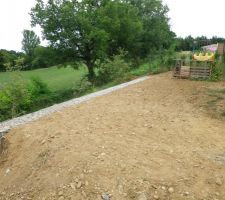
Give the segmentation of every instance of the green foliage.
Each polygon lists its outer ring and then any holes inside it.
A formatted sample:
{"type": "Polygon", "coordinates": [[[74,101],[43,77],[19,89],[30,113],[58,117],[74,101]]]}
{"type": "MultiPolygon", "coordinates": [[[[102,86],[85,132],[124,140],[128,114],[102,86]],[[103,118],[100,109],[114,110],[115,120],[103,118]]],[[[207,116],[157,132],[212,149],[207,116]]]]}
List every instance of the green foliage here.
{"type": "Polygon", "coordinates": [[[24,52],[25,52],[28,57],[31,57],[33,54],[34,49],[40,44],[40,40],[38,36],[36,35],[34,31],[28,30],[24,30],[23,33],[22,48],[24,52]]]}
{"type": "Polygon", "coordinates": [[[139,38],[143,30],[143,24],[139,16],[138,15],[138,9],[134,6],[133,5],[122,2],[116,1],[109,1],[106,5],[99,10],[99,14],[101,26],[108,34],[109,36],[108,55],[111,56],[119,53],[120,49],[124,49],[127,52],[132,55],[134,55],[134,50],[136,47],[138,38],[139,38]]]}
{"type": "Polygon", "coordinates": [[[41,78],[37,76],[31,78],[31,82],[28,85],[28,90],[31,94],[31,99],[32,101],[30,109],[32,111],[34,111],[44,107],[49,106],[54,102],[53,98],[53,94],[50,90],[48,86],[45,82],[40,79],[41,78]]]}
{"type": "Polygon", "coordinates": [[[5,62],[5,57],[2,51],[0,51],[0,71],[5,71],[6,69],[5,68],[5,64],[4,66],[5,62]]]}
{"type": "Polygon", "coordinates": [[[31,96],[32,96],[30,92],[23,81],[19,80],[14,80],[14,81],[7,84],[0,88],[0,120],[4,120],[4,119],[16,117],[20,115],[25,113],[25,110],[28,110],[31,104],[31,96]]]}
{"type": "Polygon", "coordinates": [[[222,63],[224,63],[225,65],[225,51],[222,57],[222,63]]]}
{"type": "Polygon", "coordinates": [[[0,51],[0,72],[3,71],[10,71],[14,70],[16,64],[16,60],[23,56],[23,53],[16,52],[14,51],[10,51],[2,49],[0,51]]]}
{"type": "Polygon", "coordinates": [[[154,54],[159,51],[163,49],[169,49],[171,45],[172,45],[174,41],[175,35],[170,29],[169,23],[169,19],[167,15],[168,11],[169,11],[168,7],[163,5],[162,1],[154,0],[148,1],[150,0],[128,0],[128,2],[134,6],[139,9],[139,15],[143,25],[143,31],[141,35],[138,39],[138,41],[135,45],[134,52],[133,56],[134,55],[144,58],[148,57],[150,54],[154,54]]]}
{"type": "Polygon", "coordinates": [[[222,76],[222,68],[225,66],[221,63],[218,63],[218,62],[214,64],[212,68],[211,77],[211,79],[209,80],[213,81],[217,81],[221,80],[222,76]]]}
{"type": "Polygon", "coordinates": [[[50,92],[50,91],[46,83],[42,81],[39,77],[32,77],[31,79],[31,83],[29,87],[29,90],[32,95],[32,98],[35,99],[42,95],[49,94],[50,92]]]}
{"type": "Polygon", "coordinates": [[[134,76],[140,76],[152,74],[156,74],[164,72],[171,70],[170,69],[174,64],[175,53],[173,49],[169,49],[171,50],[164,51],[153,56],[150,56],[149,58],[145,60],[145,64],[142,65],[136,68],[132,69],[130,73],[134,76]]]}
{"type": "Polygon", "coordinates": [[[40,40],[38,36],[36,35],[34,31],[28,30],[24,30],[23,32],[22,49],[25,53],[26,55],[24,57],[25,59],[23,69],[28,70],[32,69],[32,63],[34,51],[36,47],[40,44],[40,40]]]}
{"type": "Polygon", "coordinates": [[[36,77],[32,78],[30,83],[29,84],[26,82],[22,81],[21,77],[15,77],[14,80],[6,84],[0,88],[0,121],[10,118],[16,117],[26,113],[32,110],[35,110],[35,108],[40,108],[40,106],[46,105],[52,102],[51,97],[51,93],[46,83],[42,82],[40,78],[36,77]]]}
{"type": "Polygon", "coordinates": [[[92,83],[88,81],[87,77],[82,78],[78,83],[77,82],[74,88],[73,89],[74,96],[78,96],[78,97],[88,92],[93,90],[93,85],[92,83]]]}
{"type": "Polygon", "coordinates": [[[87,74],[87,71],[85,67],[80,66],[78,70],[74,70],[73,68],[69,67],[60,67],[62,68],[54,67],[25,71],[8,72],[4,72],[0,73],[0,85],[13,81],[15,74],[19,74],[24,81],[29,82],[32,77],[39,77],[48,85],[49,89],[53,92],[61,90],[67,90],[72,88],[76,82],[78,82],[83,76],[87,74]]]}
{"type": "Polygon", "coordinates": [[[93,81],[95,76],[96,61],[103,62],[108,58],[118,53],[121,48],[128,52],[127,57],[133,59],[135,64],[140,58],[144,58],[150,54],[165,48],[169,48],[173,42],[175,35],[170,29],[167,16],[168,8],[161,3],[163,2],[156,0],[128,0],[115,1],[109,0],[91,0],[73,1],[67,0],[54,2],[52,0],[45,3],[41,0],[37,0],[37,4],[32,10],[31,14],[33,26],[40,25],[43,30],[44,38],[50,41],[51,45],[63,51],[70,52],[73,56],[71,60],[85,63],[89,72],[89,80],[93,81]]]}
{"type": "Polygon", "coordinates": [[[74,87],[69,89],[53,92],[49,90],[48,85],[44,82],[38,77],[32,77],[30,82],[25,82],[20,78],[16,78],[12,81],[6,84],[0,88],[0,122],[7,119],[12,118],[25,114],[29,112],[35,111],[53,104],[67,100],[71,98],[78,97],[84,94],[93,90],[93,85],[86,79],[88,78],[83,78],[79,81],[78,81],[74,87]]]}
{"type": "Polygon", "coordinates": [[[23,57],[18,57],[15,61],[15,65],[11,67],[11,70],[10,71],[20,70],[24,68],[25,66],[25,58],[23,57]]]}
{"type": "Polygon", "coordinates": [[[225,38],[221,38],[217,37],[207,38],[206,36],[202,36],[194,38],[191,36],[187,36],[189,37],[181,38],[176,38],[176,42],[175,40],[176,46],[176,50],[179,51],[187,51],[200,50],[202,46],[205,46],[210,44],[225,43],[225,38]]]}
{"type": "Polygon", "coordinates": [[[111,59],[109,59],[100,65],[98,72],[97,81],[98,84],[102,84],[110,82],[116,80],[120,81],[118,80],[124,79],[124,78],[126,74],[129,70],[129,66],[128,64],[123,58],[124,55],[116,55],[111,59]]]}
{"type": "Polygon", "coordinates": [[[32,62],[31,64],[33,69],[40,68],[44,68],[49,67],[60,64],[61,63],[65,62],[64,57],[61,52],[59,52],[56,50],[50,47],[37,46],[34,50],[32,58],[32,62]]]}

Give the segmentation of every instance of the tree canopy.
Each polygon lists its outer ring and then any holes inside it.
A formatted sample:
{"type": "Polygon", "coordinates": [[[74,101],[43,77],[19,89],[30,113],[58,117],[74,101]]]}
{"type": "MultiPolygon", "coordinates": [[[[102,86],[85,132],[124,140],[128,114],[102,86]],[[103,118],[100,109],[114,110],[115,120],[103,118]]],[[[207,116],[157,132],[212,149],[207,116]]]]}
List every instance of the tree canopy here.
{"type": "Polygon", "coordinates": [[[73,55],[72,59],[76,61],[82,61],[87,65],[89,72],[89,79],[93,78],[95,74],[94,69],[97,61],[102,61],[118,52],[120,48],[128,52],[128,56],[133,57],[145,57],[149,54],[162,48],[167,48],[171,45],[174,35],[170,30],[168,22],[169,20],[167,16],[168,8],[162,4],[162,1],[158,0],[83,0],[50,0],[46,3],[42,0],[36,0],[36,6],[31,10],[32,26],[40,25],[43,31],[44,38],[48,40],[53,47],[65,52],[69,52],[73,55]]]}
{"type": "Polygon", "coordinates": [[[34,31],[28,30],[24,30],[23,32],[22,49],[26,54],[28,56],[32,56],[34,50],[40,43],[40,38],[36,35],[34,31]]]}

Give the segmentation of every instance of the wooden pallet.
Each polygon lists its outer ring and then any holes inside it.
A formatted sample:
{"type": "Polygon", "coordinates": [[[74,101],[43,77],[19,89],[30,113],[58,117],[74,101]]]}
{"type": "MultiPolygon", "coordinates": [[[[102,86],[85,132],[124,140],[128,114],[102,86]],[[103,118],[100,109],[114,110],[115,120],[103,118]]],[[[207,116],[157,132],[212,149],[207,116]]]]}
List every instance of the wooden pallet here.
{"type": "Polygon", "coordinates": [[[179,67],[175,68],[173,75],[174,77],[183,78],[189,78],[190,76],[190,67],[188,66],[180,66],[182,67],[177,68],[179,67]]]}
{"type": "Polygon", "coordinates": [[[211,68],[209,67],[205,68],[197,67],[189,67],[189,68],[186,66],[182,66],[180,69],[176,68],[173,73],[173,76],[179,78],[202,78],[206,79],[210,78],[211,74],[211,68]]]}
{"type": "Polygon", "coordinates": [[[210,78],[211,74],[211,68],[209,67],[197,67],[191,66],[190,69],[190,78],[202,78],[206,79],[210,78]]]}

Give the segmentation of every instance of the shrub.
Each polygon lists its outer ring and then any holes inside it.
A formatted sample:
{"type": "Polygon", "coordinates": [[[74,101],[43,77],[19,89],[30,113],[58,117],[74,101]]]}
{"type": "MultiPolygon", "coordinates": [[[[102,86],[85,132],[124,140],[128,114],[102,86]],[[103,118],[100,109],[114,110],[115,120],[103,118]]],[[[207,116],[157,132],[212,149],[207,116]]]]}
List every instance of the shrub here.
{"type": "Polygon", "coordinates": [[[219,63],[215,63],[217,64],[213,65],[212,69],[211,76],[210,80],[213,81],[219,81],[221,79],[222,73],[222,68],[224,67],[223,64],[219,63]]]}
{"type": "Polygon", "coordinates": [[[222,61],[225,65],[225,51],[222,57],[222,61]]]}
{"type": "Polygon", "coordinates": [[[160,71],[160,62],[157,60],[155,60],[155,61],[149,64],[149,73],[152,74],[158,74],[160,71]]]}
{"type": "Polygon", "coordinates": [[[17,78],[13,80],[13,81],[6,84],[0,88],[0,121],[6,120],[7,119],[16,117],[26,113],[32,110],[36,110],[44,106],[50,105],[52,102],[52,98],[51,93],[46,84],[39,79],[41,78],[35,77],[34,76],[29,84],[17,78]]]}
{"type": "Polygon", "coordinates": [[[97,77],[97,83],[100,84],[108,83],[108,82],[116,80],[119,81],[123,79],[126,75],[130,68],[128,62],[127,64],[123,58],[123,55],[116,55],[111,59],[106,60],[106,62],[102,63],[100,66],[97,77]]]}
{"type": "Polygon", "coordinates": [[[87,77],[85,77],[81,79],[80,82],[79,81],[73,89],[73,92],[74,96],[78,96],[77,97],[82,95],[93,89],[93,86],[91,82],[89,82],[87,77]]]}
{"type": "Polygon", "coordinates": [[[145,64],[142,65],[138,67],[131,70],[131,75],[136,76],[142,76],[148,74],[149,74],[149,65],[145,63],[145,64]]]}
{"type": "Polygon", "coordinates": [[[26,88],[26,84],[20,80],[18,82],[18,80],[9,83],[3,86],[0,90],[0,120],[4,120],[8,118],[13,118],[25,113],[25,111],[29,109],[32,101],[31,100],[31,94],[27,87],[26,88]]]}
{"type": "Polygon", "coordinates": [[[38,77],[32,77],[31,80],[31,84],[29,86],[29,90],[32,95],[33,98],[35,99],[42,95],[50,94],[51,93],[46,83],[45,83],[38,77]]]}
{"type": "Polygon", "coordinates": [[[32,111],[37,110],[41,108],[46,107],[52,104],[53,102],[53,95],[49,88],[47,87],[49,86],[38,77],[32,77],[31,80],[30,84],[28,85],[28,89],[31,95],[31,101],[32,99],[31,108],[32,111]]]}

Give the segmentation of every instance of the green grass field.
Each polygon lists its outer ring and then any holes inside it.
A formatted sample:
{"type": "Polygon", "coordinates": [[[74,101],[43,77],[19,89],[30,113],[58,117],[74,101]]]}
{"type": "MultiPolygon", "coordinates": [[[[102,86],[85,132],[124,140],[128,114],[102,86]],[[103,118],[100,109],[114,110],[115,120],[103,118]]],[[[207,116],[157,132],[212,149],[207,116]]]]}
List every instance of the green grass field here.
{"type": "Polygon", "coordinates": [[[10,72],[0,72],[0,85],[14,80],[20,77],[24,80],[29,81],[31,77],[38,77],[43,81],[48,84],[49,89],[52,91],[71,89],[81,78],[82,77],[87,73],[87,71],[85,67],[80,67],[80,69],[76,70],[72,69],[74,68],[68,67],[64,68],[50,67],[51,68],[39,69],[30,71],[10,72]]]}

